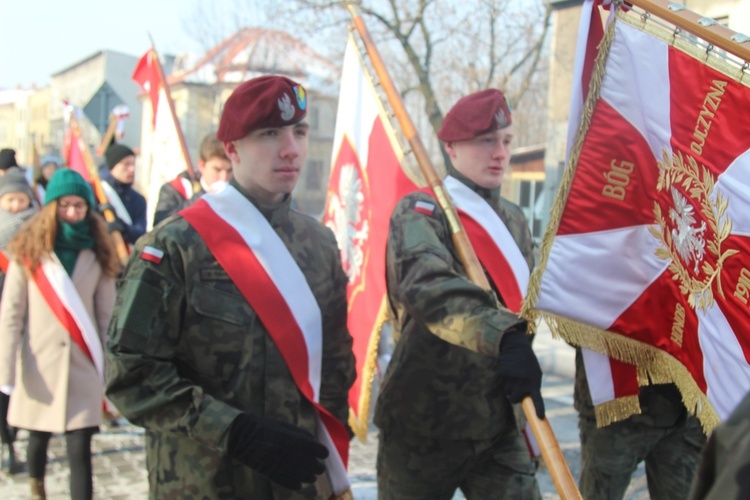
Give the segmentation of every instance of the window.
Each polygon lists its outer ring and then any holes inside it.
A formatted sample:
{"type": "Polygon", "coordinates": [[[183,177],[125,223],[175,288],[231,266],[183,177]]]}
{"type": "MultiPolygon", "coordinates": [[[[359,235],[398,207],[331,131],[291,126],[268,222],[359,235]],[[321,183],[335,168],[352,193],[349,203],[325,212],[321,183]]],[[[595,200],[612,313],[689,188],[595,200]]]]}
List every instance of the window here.
{"type": "Polygon", "coordinates": [[[305,180],[305,188],[308,190],[319,190],[323,188],[323,162],[319,160],[308,160],[307,173],[305,180]]]}
{"type": "Polygon", "coordinates": [[[527,219],[529,223],[530,230],[535,243],[539,246],[543,233],[544,205],[544,198],[543,194],[544,184],[544,180],[518,180],[518,203],[527,219]]]}
{"type": "Polygon", "coordinates": [[[310,126],[312,130],[319,130],[319,108],[315,107],[310,107],[308,117],[310,126]]]}

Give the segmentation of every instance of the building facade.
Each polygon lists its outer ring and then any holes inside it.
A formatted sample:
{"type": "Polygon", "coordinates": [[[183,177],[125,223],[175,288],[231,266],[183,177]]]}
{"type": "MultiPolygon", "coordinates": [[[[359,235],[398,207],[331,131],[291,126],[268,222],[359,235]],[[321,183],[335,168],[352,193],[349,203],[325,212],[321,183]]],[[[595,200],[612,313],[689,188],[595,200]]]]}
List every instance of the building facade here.
{"type": "MultiPolygon", "coordinates": [[[[308,157],[294,194],[294,199],[298,209],[316,217],[323,213],[331,160],[337,101],[339,70],[332,62],[315,53],[312,49],[286,32],[256,28],[244,28],[199,57],[184,54],[178,55],[165,73],[175,110],[193,166],[197,164],[201,140],[207,134],[216,130],[227,98],[240,83],[252,78],[268,74],[283,74],[302,84],[307,91],[308,103],[307,119],[310,124],[308,157]]],[[[141,158],[136,182],[148,196],[151,214],[155,205],[159,187],[186,168],[180,152],[170,155],[177,159],[169,164],[158,164],[150,159],[158,157],[157,149],[165,146],[152,129],[152,111],[145,95],[141,95],[142,113],[141,158]]],[[[167,146],[172,151],[180,151],[177,142],[167,146]]]]}

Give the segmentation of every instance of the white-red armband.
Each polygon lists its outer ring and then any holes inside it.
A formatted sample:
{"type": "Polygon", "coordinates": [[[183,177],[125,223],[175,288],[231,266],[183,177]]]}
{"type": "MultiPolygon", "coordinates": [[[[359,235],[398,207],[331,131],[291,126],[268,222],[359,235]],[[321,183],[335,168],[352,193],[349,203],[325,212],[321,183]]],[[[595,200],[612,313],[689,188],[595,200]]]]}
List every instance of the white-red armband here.
{"type": "Polygon", "coordinates": [[[435,209],[435,204],[428,202],[419,200],[414,203],[414,210],[420,213],[427,215],[432,215],[435,209]]]}
{"type": "Polygon", "coordinates": [[[141,258],[150,262],[157,264],[161,262],[164,255],[164,251],[151,246],[145,246],[141,254],[141,258]]]}

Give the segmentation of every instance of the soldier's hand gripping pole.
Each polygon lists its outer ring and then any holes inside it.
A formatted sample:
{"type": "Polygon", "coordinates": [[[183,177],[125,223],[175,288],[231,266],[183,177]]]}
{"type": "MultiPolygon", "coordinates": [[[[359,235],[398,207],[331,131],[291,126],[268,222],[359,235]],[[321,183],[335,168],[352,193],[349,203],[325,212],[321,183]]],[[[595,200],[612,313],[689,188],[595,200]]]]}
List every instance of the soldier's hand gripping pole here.
{"type": "MultiPolygon", "coordinates": [[[[353,19],[353,23],[363,42],[372,65],[378,77],[401,128],[409,143],[426,181],[435,194],[451,225],[453,239],[470,280],[489,291],[490,285],[456,212],[443,188],[442,182],[435,170],[387,70],[356,6],[348,3],[348,9],[353,19]]],[[[547,420],[538,419],[532,398],[527,396],[523,400],[522,405],[524,412],[542,452],[543,457],[558,492],[562,499],[573,499],[581,497],[555,436],[547,420]]]]}

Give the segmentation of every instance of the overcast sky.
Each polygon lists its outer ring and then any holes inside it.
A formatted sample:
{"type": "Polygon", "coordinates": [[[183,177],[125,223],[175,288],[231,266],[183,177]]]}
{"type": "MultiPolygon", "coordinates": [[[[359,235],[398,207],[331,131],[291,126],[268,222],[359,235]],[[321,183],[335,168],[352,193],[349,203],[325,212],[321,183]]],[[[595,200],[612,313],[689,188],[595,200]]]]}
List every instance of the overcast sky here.
{"type": "Polygon", "coordinates": [[[40,87],[49,84],[51,75],[101,50],[113,50],[136,56],[145,53],[150,46],[149,32],[160,53],[176,53],[180,51],[201,51],[201,46],[188,35],[185,26],[186,15],[198,0],[130,0],[123,2],[88,0],[0,0],[0,17],[2,24],[0,31],[0,89],[14,88],[18,84],[27,89],[32,83],[40,87]]]}

